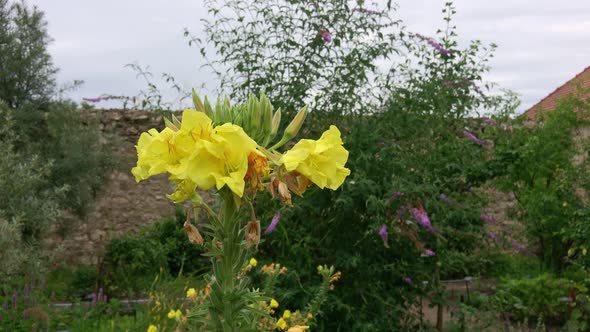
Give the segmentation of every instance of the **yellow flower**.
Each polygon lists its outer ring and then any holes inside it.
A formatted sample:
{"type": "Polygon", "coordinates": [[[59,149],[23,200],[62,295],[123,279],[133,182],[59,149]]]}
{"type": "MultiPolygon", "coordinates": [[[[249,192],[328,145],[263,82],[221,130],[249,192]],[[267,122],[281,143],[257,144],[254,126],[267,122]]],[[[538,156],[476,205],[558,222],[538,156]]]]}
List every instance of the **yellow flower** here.
{"type": "Polygon", "coordinates": [[[271,299],[270,304],[270,308],[278,308],[279,306],[278,300],[277,302],[275,299],[271,299]]]}
{"type": "Polygon", "coordinates": [[[147,330],[147,332],[157,332],[158,329],[157,326],[153,325],[150,324],[147,330]]]}
{"type": "Polygon", "coordinates": [[[346,177],[350,174],[350,170],[344,167],[348,157],[348,152],[342,145],[343,143],[340,136],[340,132],[337,127],[332,125],[329,129],[323,133],[319,140],[302,139],[290,150],[281,157],[280,161],[288,171],[296,171],[308,178],[319,187],[323,189],[326,187],[333,190],[337,189],[343,182],[346,177]]]}
{"type": "Polygon", "coordinates": [[[189,288],[187,291],[186,296],[189,298],[194,299],[192,300],[196,299],[197,295],[197,290],[196,292],[195,288],[189,288]]]}
{"type": "MultiPolygon", "coordinates": [[[[193,141],[184,139],[185,144],[192,144],[190,155],[182,159],[179,165],[168,169],[178,180],[189,179],[201,189],[208,190],[215,186],[218,190],[225,186],[242,198],[245,185],[244,178],[248,170],[248,155],[256,150],[257,144],[244,131],[241,127],[230,123],[226,124],[216,127],[209,133],[205,130],[192,131],[187,137],[193,138],[198,137],[193,141]],[[199,137],[197,133],[208,135],[199,137]]],[[[186,110],[183,114],[183,126],[185,114],[198,113],[186,110]]],[[[184,126],[180,130],[182,135],[184,126]]]]}
{"type": "Polygon", "coordinates": [[[283,319],[287,320],[291,317],[291,313],[290,310],[285,310],[282,317],[283,319]]]}
{"type": "Polygon", "coordinates": [[[309,326],[304,326],[296,325],[298,326],[294,326],[288,329],[287,332],[302,332],[309,329],[309,326]]]}
{"type": "Polygon", "coordinates": [[[175,132],[169,128],[166,128],[160,132],[155,129],[151,129],[147,132],[142,133],[136,146],[137,153],[138,157],[137,166],[132,169],[132,174],[134,175],[137,182],[166,171],[169,165],[176,164],[179,158],[176,153],[172,141],[175,132]]]}
{"type": "Polygon", "coordinates": [[[286,323],[284,319],[282,318],[280,318],[276,323],[276,328],[278,328],[283,330],[285,329],[287,324],[286,323]]]}
{"type": "Polygon", "coordinates": [[[257,265],[257,260],[255,258],[251,258],[249,262],[249,265],[253,267],[256,267],[257,265]]]}
{"type": "Polygon", "coordinates": [[[182,317],[182,313],[181,310],[177,309],[179,310],[176,310],[175,314],[175,318],[178,319],[180,319],[182,317]]]}
{"type": "Polygon", "coordinates": [[[174,310],[170,310],[168,314],[167,315],[168,318],[170,319],[174,319],[175,317],[175,312],[174,310]]]}

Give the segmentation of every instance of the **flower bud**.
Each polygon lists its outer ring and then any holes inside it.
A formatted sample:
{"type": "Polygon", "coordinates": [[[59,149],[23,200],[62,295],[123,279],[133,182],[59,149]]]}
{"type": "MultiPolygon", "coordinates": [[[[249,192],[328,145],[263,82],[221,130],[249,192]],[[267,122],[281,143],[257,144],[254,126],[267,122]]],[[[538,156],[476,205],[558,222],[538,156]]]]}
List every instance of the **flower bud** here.
{"type": "Polygon", "coordinates": [[[196,110],[201,112],[205,112],[205,108],[201,100],[197,94],[194,88],[192,90],[192,98],[194,106],[196,110]]]}
{"type": "Polygon", "coordinates": [[[214,113],[211,105],[207,97],[205,95],[204,102],[204,111],[207,116],[212,120],[214,120],[214,113]]]}
{"type": "Polygon", "coordinates": [[[305,105],[296,115],[291,122],[287,127],[284,132],[282,139],[269,149],[272,150],[276,149],[282,146],[286,143],[291,139],[296,136],[301,128],[304,121],[308,113],[308,105],[305,105]]]}

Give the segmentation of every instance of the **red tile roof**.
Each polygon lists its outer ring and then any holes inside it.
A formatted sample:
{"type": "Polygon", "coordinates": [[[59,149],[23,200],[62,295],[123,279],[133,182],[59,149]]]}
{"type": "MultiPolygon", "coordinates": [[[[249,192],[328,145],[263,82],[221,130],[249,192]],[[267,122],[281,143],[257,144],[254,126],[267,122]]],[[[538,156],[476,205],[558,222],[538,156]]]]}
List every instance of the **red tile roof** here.
{"type": "MultiPolygon", "coordinates": [[[[533,120],[538,112],[546,111],[550,111],[554,109],[559,99],[566,97],[571,94],[575,95],[578,91],[578,87],[580,84],[582,88],[590,88],[590,67],[586,67],[583,71],[567,82],[555,90],[536,104],[526,111],[522,114],[533,120]]],[[[590,93],[586,93],[581,97],[586,98],[590,98],[590,93]]]]}

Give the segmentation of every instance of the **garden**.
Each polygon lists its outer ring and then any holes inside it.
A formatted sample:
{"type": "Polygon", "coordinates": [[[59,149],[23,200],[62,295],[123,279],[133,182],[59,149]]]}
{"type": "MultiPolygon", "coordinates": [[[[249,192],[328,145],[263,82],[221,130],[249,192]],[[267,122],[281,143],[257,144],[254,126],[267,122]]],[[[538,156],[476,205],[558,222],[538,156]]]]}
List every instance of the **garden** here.
{"type": "Polygon", "coordinates": [[[21,1],[0,0],[0,283],[0,331],[288,331],[590,331],[590,207],[589,202],[590,87],[582,85],[551,108],[530,117],[516,114],[518,95],[485,80],[496,46],[478,40],[460,44],[454,20],[457,10],[451,1],[442,6],[443,25],[433,37],[411,31],[396,16],[396,5],[390,1],[377,6],[365,1],[203,1],[208,15],[199,34],[186,28],[184,38],[219,82],[215,93],[181,89],[172,76],[164,76],[186,105],[178,109],[140,65],[131,66],[148,85],[135,96],[99,95],[77,101],[63,97],[80,82],[59,87],[48,46],[51,41],[44,12],[21,1]],[[100,103],[107,100],[121,103],[118,111],[99,109],[100,103]],[[102,218],[112,218],[110,232],[101,229],[102,218]],[[117,202],[108,199],[114,185],[120,191],[117,202]]]}

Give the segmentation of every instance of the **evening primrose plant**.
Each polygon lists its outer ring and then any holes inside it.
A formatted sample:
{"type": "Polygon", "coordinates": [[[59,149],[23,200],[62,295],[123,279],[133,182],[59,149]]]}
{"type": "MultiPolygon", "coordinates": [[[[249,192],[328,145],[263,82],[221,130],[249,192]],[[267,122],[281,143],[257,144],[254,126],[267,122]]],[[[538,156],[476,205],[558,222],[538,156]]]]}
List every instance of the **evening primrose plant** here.
{"type": "MultiPolygon", "coordinates": [[[[337,127],[331,125],[318,140],[302,139],[286,152],[278,150],[298,134],[308,113],[307,106],[301,109],[284,131],[280,139],[276,139],[281,121],[281,110],[274,110],[268,98],[262,94],[260,98],[252,96],[242,105],[232,106],[228,100],[217,99],[214,108],[206,97],[203,102],[193,91],[194,110],[185,110],[180,120],[174,116],[166,121],[166,126],[163,130],[152,129],[142,133],[136,146],[138,161],[132,172],[138,182],[160,173],[168,173],[176,188],[167,197],[177,203],[191,202],[195,217],[203,209],[210,221],[202,227],[203,234],[193,223],[189,213],[184,227],[191,242],[205,247],[212,264],[212,272],[207,281],[210,288],[206,300],[194,307],[186,316],[202,330],[219,331],[255,331],[260,329],[260,320],[273,321],[273,317],[261,306],[269,300],[261,291],[250,289],[246,273],[256,264],[250,260],[253,249],[260,241],[261,227],[252,203],[259,191],[268,191],[287,206],[292,206],[291,194],[301,195],[312,185],[337,190],[351,171],[345,167],[348,157],[337,127]],[[218,212],[203,201],[197,190],[217,192],[222,202],[218,212]],[[241,207],[248,211],[249,220],[240,220],[241,207]]],[[[281,317],[282,321],[271,328],[287,329],[293,327],[304,331],[307,325],[288,325],[289,317],[281,317]]],[[[335,270],[326,268],[330,274],[323,279],[332,280],[335,270]]]]}

